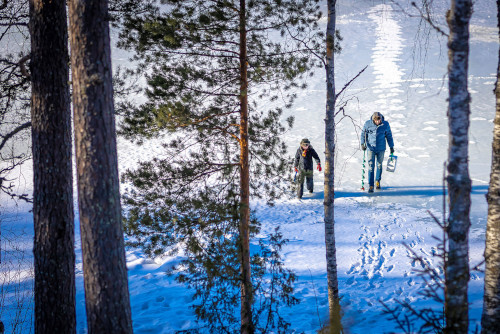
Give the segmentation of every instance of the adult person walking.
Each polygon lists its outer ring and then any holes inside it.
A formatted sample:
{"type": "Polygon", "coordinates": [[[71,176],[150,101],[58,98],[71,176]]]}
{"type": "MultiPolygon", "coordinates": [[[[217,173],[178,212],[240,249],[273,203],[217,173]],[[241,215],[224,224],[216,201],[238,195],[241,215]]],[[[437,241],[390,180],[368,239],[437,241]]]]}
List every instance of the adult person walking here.
{"type": "Polygon", "coordinates": [[[322,171],[321,166],[320,159],[317,153],[311,145],[309,139],[305,138],[301,140],[300,145],[296,153],[295,157],[294,166],[295,172],[299,173],[298,177],[297,188],[297,196],[299,199],[302,198],[303,192],[303,188],[304,178],[306,181],[307,188],[311,194],[313,192],[313,163],[312,159],[314,158],[317,164],[317,168],[320,173],[322,171]]]}
{"type": "Polygon", "coordinates": [[[382,173],[382,165],[386,148],[386,140],[390,148],[390,153],[394,154],[394,144],[391,130],[389,122],[385,121],[384,116],[378,112],[374,112],[370,120],[365,122],[361,136],[361,149],[364,151],[368,149],[367,153],[367,157],[369,168],[368,174],[369,184],[369,193],[373,193],[375,184],[376,189],[380,189],[380,184],[382,173]],[[375,159],[377,168],[376,175],[374,184],[374,173],[375,159]]]}

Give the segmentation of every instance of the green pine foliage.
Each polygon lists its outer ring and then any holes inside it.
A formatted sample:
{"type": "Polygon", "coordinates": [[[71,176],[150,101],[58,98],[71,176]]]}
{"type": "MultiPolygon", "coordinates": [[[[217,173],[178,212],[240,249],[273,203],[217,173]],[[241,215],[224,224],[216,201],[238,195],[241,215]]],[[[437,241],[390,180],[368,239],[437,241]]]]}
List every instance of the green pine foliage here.
{"type": "MultiPolygon", "coordinates": [[[[239,243],[236,235],[233,238],[223,237],[211,240],[203,250],[195,254],[190,254],[191,259],[185,260],[179,268],[177,279],[195,290],[196,303],[194,307],[195,312],[199,319],[204,319],[205,325],[202,330],[196,329],[192,332],[225,333],[240,333],[238,308],[240,301],[239,260],[238,253],[239,243]]],[[[254,316],[256,332],[263,333],[280,333],[291,332],[290,323],[280,315],[279,308],[283,306],[292,306],[299,302],[297,298],[293,297],[293,285],[297,277],[289,270],[285,268],[281,258],[281,249],[286,242],[278,227],[266,243],[259,241],[259,250],[252,255],[252,280],[253,288],[256,299],[254,305],[254,316]]]]}
{"type": "MultiPolygon", "coordinates": [[[[120,134],[139,143],[150,138],[163,138],[163,154],[140,164],[137,169],[126,171],[121,180],[130,186],[124,195],[125,225],[129,245],[143,248],[151,256],[182,250],[186,259],[178,272],[178,279],[194,288],[199,302],[195,309],[199,318],[209,324],[211,332],[232,333],[239,330],[237,307],[240,303],[239,240],[240,170],[239,165],[240,143],[240,30],[239,1],[220,0],[216,1],[188,0],[162,1],[154,6],[147,0],[147,10],[116,16],[115,21],[121,28],[119,46],[134,52],[138,66],[134,74],[146,77],[145,103],[139,105],[123,99],[117,108],[121,116],[120,134]]],[[[291,106],[296,96],[294,90],[307,87],[305,83],[316,66],[323,66],[324,34],[319,30],[318,21],[322,17],[317,0],[294,1],[290,0],[247,1],[246,17],[248,82],[249,116],[250,161],[251,165],[250,185],[252,198],[264,198],[270,203],[284,195],[287,188],[288,151],[282,137],[294,122],[292,117],[283,120],[283,110],[291,106]]],[[[252,277],[254,288],[254,320],[256,329],[265,332],[273,328],[280,332],[287,331],[288,323],[278,315],[278,307],[283,304],[292,305],[297,302],[292,296],[295,275],[283,268],[279,253],[284,241],[277,231],[267,243],[252,248],[252,277]]],[[[251,236],[258,232],[259,224],[252,219],[251,236]]]]}

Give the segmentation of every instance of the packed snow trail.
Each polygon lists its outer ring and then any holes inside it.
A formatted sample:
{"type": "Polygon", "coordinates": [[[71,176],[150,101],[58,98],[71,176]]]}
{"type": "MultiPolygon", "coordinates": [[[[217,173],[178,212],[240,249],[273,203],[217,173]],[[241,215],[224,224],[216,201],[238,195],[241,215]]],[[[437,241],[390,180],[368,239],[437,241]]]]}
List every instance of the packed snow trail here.
{"type": "MultiPolygon", "coordinates": [[[[433,304],[433,301],[426,300],[419,294],[425,286],[417,271],[424,268],[423,264],[410,258],[410,253],[404,244],[421,257],[427,266],[435,268],[440,272],[437,243],[434,237],[442,238],[442,230],[426,210],[429,210],[441,220],[442,193],[420,191],[420,195],[412,195],[413,199],[420,198],[421,207],[405,204],[401,193],[385,198],[383,190],[369,196],[365,193],[358,193],[359,197],[338,197],[335,201],[335,225],[339,287],[342,308],[345,314],[343,322],[352,333],[373,332],[373,325],[377,325],[377,334],[397,329],[395,323],[381,321],[383,308],[380,300],[392,307],[397,305],[396,300],[409,301],[416,306],[433,304]]],[[[296,296],[303,302],[289,310],[282,310],[287,313],[285,318],[292,319],[292,328],[319,328],[328,320],[328,312],[324,239],[323,204],[322,193],[316,193],[311,196],[279,203],[272,209],[260,210],[261,205],[256,205],[258,216],[264,228],[259,237],[264,239],[277,225],[289,241],[283,252],[287,266],[298,274],[299,280],[296,285],[296,296]]],[[[480,309],[472,309],[471,316],[473,322],[480,320],[480,309]]],[[[475,252],[471,262],[479,263],[481,255],[475,252]]],[[[478,188],[474,196],[484,196],[485,189],[478,188]]],[[[473,278],[479,278],[478,273],[472,273],[473,278]]],[[[482,247],[474,243],[473,248],[482,247]]]]}

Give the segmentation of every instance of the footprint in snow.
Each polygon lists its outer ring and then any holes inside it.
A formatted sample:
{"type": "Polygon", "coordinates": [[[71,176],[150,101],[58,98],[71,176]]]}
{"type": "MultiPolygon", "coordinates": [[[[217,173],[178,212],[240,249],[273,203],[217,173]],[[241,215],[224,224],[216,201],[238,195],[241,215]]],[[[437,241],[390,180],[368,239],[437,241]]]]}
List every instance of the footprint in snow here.
{"type": "Polygon", "coordinates": [[[374,273],[379,274],[377,275],[383,276],[382,273],[383,268],[384,270],[384,265],[386,261],[386,258],[382,255],[379,260],[377,265],[374,269],[374,273]]]}
{"type": "Polygon", "coordinates": [[[431,252],[432,256],[436,256],[438,253],[437,248],[435,247],[431,247],[431,252]]]}
{"type": "Polygon", "coordinates": [[[369,285],[369,289],[371,289],[372,290],[381,288],[383,286],[383,282],[381,281],[372,281],[374,280],[370,281],[369,285]]]}
{"type": "Polygon", "coordinates": [[[379,241],[378,248],[379,254],[381,253],[383,249],[385,249],[387,245],[385,241],[379,241]]]}
{"type": "Polygon", "coordinates": [[[420,248],[420,251],[427,256],[431,256],[430,255],[424,248],[420,248]]]}
{"type": "Polygon", "coordinates": [[[352,285],[355,281],[355,280],[354,276],[351,276],[348,280],[347,278],[346,284],[348,285],[352,285]]]}
{"type": "Polygon", "coordinates": [[[430,259],[426,258],[424,258],[423,261],[425,263],[422,263],[422,267],[425,269],[426,266],[424,265],[427,265],[427,267],[432,268],[432,261],[430,259]]]}
{"type": "Polygon", "coordinates": [[[355,272],[359,271],[360,267],[360,263],[359,262],[352,265],[351,264],[351,268],[345,273],[349,275],[355,272]]]}
{"type": "Polygon", "coordinates": [[[362,250],[361,255],[361,267],[363,267],[368,263],[370,263],[367,260],[366,250],[362,250]]]}
{"type": "Polygon", "coordinates": [[[365,269],[363,269],[360,273],[361,276],[364,276],[364,278],[369,278],[369,274],[367,270],[365,269]]]}
{"type": "Polygon", "coordinates": [[[417,232],[415,234],[417,238],[417,239],[419,242],[423,242],[424,240],[420,235],[420,234],[421,233],[417,232]]]}

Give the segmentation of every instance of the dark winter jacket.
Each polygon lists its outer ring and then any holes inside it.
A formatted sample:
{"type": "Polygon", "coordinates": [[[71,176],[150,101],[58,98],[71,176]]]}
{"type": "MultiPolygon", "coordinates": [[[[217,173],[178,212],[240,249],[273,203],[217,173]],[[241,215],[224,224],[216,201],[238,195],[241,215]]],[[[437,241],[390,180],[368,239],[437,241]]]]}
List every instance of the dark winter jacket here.
{"type": "Polygon", "coordinates": [[[383,115],[380,114],[382,120],[380,125],[376,125],[372,119],[365,122],[361,136],[361,145],[366,144],[369,150],[375,152],[382,152],[386,150],[386,139],[390,148],[394,147],[394,144],[391,129],[389,123],[385,121],[383,115]]]}
{"type": "Polygon", "coordinates": [[[298,168],[301,170],[313,170],[313,165],[312,158],[314,158],[317,164],[320,163],[320,159],[318,155],[311,145],[306,149],[305,156],[303,156],[303,154],[304,150],[300,146],[298,149],[295,156],[294,167],[298,168]]]}

